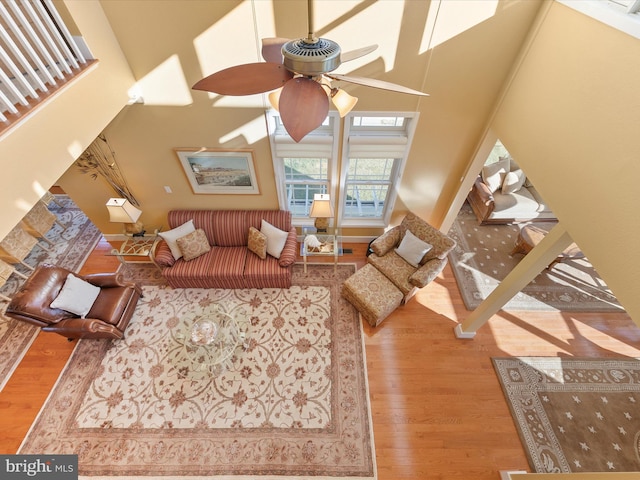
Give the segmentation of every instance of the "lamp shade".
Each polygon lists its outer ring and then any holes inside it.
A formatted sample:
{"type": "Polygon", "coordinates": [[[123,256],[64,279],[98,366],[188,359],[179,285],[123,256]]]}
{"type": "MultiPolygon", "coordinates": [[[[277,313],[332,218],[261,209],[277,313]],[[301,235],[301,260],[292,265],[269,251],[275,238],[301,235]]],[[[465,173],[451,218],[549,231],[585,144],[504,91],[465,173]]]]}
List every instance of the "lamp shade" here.
{"type": "Polygon", "coordinates": [[[358,101],[358,98],[352,96],[343,90],[337,88],[335,92],[331,94],[332,101],[338,111],[341,118],[350,112],[354,107],[358,101]]]}
{"type": "Polygon", "coordinates": [[[280,89],[275,90],[268,94],[268,99],[272,107],[277,111],[279,111],[279,100],[282,92],[282,88],[278,88],[280,89]]]}
{"type": "Polygon", "coordinates": [[[131,223],[136,223],[142,212],[128,201],[127,199],[121,198],[110,198],[106,204],[110,218],[110,222],[131,223]]]}
{"type": "Polygon", "coordinates": [[[330,201],[330,194],[315,194],[314,197],[309,214],[309,218],[329,218],[334,216],[333,208],[330,201]]]}

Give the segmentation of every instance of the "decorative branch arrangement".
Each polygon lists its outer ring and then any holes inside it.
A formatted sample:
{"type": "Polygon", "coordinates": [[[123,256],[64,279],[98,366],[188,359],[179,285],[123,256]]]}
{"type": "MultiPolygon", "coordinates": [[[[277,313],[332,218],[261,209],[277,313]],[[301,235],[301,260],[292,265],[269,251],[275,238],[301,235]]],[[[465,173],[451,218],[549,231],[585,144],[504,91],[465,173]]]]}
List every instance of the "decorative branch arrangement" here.
{"type": "Polygon", "coordinates": [[[115,153],[109,144],[104,134],[101,134],[80,156],[75,163],[82,173],[89,174],[95,180],[99,175],[103,177],[116,192],[120,196],[125,198],[134,205],[140,207],[139,203],[129,188],[125,179],[120,170],[115,157],[115,153]]]}

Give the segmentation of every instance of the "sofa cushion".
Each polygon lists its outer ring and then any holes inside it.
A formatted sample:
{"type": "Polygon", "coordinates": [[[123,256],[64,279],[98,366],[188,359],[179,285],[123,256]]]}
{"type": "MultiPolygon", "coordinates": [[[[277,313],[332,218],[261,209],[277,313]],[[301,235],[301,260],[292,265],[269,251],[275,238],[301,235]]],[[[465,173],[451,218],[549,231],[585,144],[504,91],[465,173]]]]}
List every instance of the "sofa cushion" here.
{"type": "Polygon", "coordinates": [[[279,265],[282,267],[288,267],[292,266],[295,262],[297,258],[298,249],[297,248],[297,231],[293,226],[289,231],[287,240],[278,260],[279,265]]]}
{"type": "Polygon", "coordinates": [[[248,249],[255,254],[262,260],[266,259],[267,249],[267,237],[261,232],[254,227],[249,227],[248,240],[248,249]]]}
{"type": "Polygon", "coordinates": [[[263,260],[255,255],[247,254],[244,272],[244,279],[245,283],[253,288],[289,288],[291,285],[291,280],[290,269],[279,266],[279,260],[269,255],[263,260]]]}
{"type": "Polygon", "coordinates": [[[518,169],[513,171],[506,173],[501,189],[501,194],[507,194],[514,193],[520,190],[523,186],[526,180],[526,176],[521,169],[518,169]]]}
{"type": "Polygon", "coordinates": [[[426,254],[420,263],[423,264],[435,258],[444,259],[457,243],[450,237],[444,234],[410,211],[402,221],[401,226],[403,231],[410,230],[417,237],[433,246],[426,254]]]}
{"type": "Polygon", "coordinates": [[[399,246],[395,249],[396,253],[411,265],[416,268],[418,268],[419,264],[426,253],[434,247],[430,244],[423,241],[417,237],[409,230],[407,230],[399,246]]]}
{"type": "Polygon", "coordinates": [[[55,309],[61,309],[84,318],[90,311],[101,290],[99,287],[79,278],[72,274],[68,274],[61,290],[50,306],[55,309]]]}
{"type": "Polygon", "coordinates": [[[196,229],[195,231],[177,239],[176,242],[178,247],[182,253],[184,260],[189,261],[198,257],[208,252],[211,248],[208,242],[206,235],[202,229],[196,229]]]}
{"type": "Polygon", "coordinates": [[[411,292],[414,287],[409,280],[411,276],[417,269],[408,263],[393,250],[383,256],[379,256],[374,253],[368,257],[368,263],[372,264],[377,269],[386,277],[405,295],[411,292]]]}
{"type": "Polygon", "coordinates": [[[164,239],[167,243],[170,249],[172,254],[176,260],[182,257],[182,253],[176,242],[178,238],[180,238],[196,230],[192,219],[187,221],[166,232],[159,232],[158,235],[164,239]]]}
{"type": "Polygon", "coordinates": [[[510,168],[510,161],[509,157],[501,157],[498,161],[484,166],[482,169],[481,174],[482,179],[492,193],[500,189],[504,180],[506,174],[510,168]]]}
{"type": "Polygon", "coordinates": [[[267,245],[266,250],[268,254],[276,258],[279,258],[287,240],[289,233],[279,229],[268,222],[263,219],[260,232],[266,236],[267,240],[267,245]]]}
{"type": "Polygon", "coordinates": [[[171,252],[170,248],[166,241],[162,241],[158,243],[158,244],[154,253],[154,259],[156,264],[162,268],[166,267],[170,267],[175,264],[175,258],[171,252]]]}
{"type": "Polygon", "coordinates": [[[213,248],[208,252],[190,261],[178,260],[173,267],[164,269],[162,273],[173,288],[216,288],[237,289],[246,288],[243,280],[244,268],[248,254],[248,249],[243,246],[236,247],[213,248]]]}
{"type": "Polygon", "coordinates": [[[494,195],[495,208],[491,216],[497,218],[511,218],[518,219],[535,217],[539,204],[527,188],[521,188],[519,191],[506,195],[497,192],[494,195]]]}

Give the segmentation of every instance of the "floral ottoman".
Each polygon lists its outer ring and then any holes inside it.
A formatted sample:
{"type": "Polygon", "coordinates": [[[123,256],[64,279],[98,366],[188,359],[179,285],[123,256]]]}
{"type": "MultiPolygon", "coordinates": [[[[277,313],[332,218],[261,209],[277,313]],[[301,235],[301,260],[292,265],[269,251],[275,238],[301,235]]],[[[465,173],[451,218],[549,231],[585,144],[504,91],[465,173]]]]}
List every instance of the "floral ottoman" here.
{"type": "Polygon", "coordinates": [[[401,304],[403,297],[402,293],[391,281],[372,265],[368,264],[355,273],[344,282],[342,289],[342,294],[359,312],[367,321],[370,325],[374,327],[378,325],[401,304]]]}

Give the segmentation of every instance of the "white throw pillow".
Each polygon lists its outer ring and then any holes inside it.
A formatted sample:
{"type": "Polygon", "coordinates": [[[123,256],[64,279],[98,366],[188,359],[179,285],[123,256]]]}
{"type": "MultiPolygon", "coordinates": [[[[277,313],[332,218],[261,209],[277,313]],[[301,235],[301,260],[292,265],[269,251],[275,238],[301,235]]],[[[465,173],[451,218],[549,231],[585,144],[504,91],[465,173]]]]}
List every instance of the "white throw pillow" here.
{"type": "Polygon", "coordinates": [[[288,232],[283,231],[272,225],[264,220],[262,220],[260,232],[267,237],[267,246],[266,250],[268,254],[279,259],[288,237],[288,232]]]}
{"type": "Polygon", "coordinates": [[[514,193],[521,189],[525,182],[526,176],[523,171],[521,169],[506,173],[502,186],[501,193],[504,194],[509,194],[514,193]]]}
{"type": "Polygon", "coordinates": [[[63,287],[56,298],[51,304],[51,308],[61,309],[85,318],[91,309],[100,292],[100,288],[85,281],[69,273],[63,287]]]}
{"type": "Polygon", "coordinates": [[[396,253],[404,259],[408,263],[414,267],[418,268],[421,260],[427,252],[434,247],[428,243],[423,241],[417,237],[409,230],[407,230],[399,246],[395,249],[396,253]]]}
{"type": "Polygon", "coordinates": [[[195,227],[192,219],[173,229],[166,232],[159,232],[158,235],[164,239],[168,245],[175,260],[177,260],[182,257],[182,253],[180,249],[177,244],[177,239],[186,236],[186,235],[195,231],[195,227]]]}
{"type": "Polygon", "coordinates": [[[496,192],[503,185],[504,178],[510,167],[510,159],[507,157],[501,157],[499,161],[486,165],[483,168],[481,174],[482,179],[492,193],[496,192]]]}

